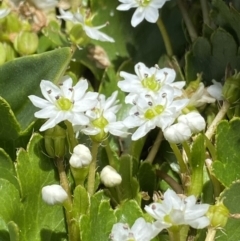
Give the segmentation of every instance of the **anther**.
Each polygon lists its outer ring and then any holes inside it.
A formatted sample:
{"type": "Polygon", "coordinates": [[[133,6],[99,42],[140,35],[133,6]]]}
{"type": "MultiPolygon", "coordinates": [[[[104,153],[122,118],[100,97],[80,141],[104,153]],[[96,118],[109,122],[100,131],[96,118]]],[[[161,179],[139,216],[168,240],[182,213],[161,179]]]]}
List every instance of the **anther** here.
{"type": "Polygon", "coordinates": [[[48,94],[51,94],[52,92],[51,88],[50,90],[47,91],[48,94]]]}

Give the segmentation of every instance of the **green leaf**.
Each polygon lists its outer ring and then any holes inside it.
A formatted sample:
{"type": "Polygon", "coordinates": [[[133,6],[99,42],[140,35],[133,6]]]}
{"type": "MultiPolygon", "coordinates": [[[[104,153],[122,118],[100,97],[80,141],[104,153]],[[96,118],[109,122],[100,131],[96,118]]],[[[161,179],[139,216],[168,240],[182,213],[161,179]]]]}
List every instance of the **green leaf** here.
{"type": "Polygon", "coordinates": [[[0,176],[1,178],[9,181],[9,182],[15,186],[15,188],[19,190],[19,185],[17,180],[16,173],[13,162],[12,161],[5,151],[2,149],[0,149],[0,176]]]}
{"type": "MultiPolygon", "coordinates": [[[[240,183],[239,181],[229,186],[229,188],[226,188],[220,197],[220,200],[222,200],[224,204],[228,209],[231,214],[235,214],[240,213],[240,206],[238,205],[240,197],[240,183]]],[[[223,231],[219,230],[217,232],[216,236],[218,241],[235,241],[240,240],[240,228],[239,230],[240,223],[240,219],[229,218],[227,224],[224,228],[223,231]]]]}
{"type": "Polygon", "coordinates": [[[133,176],[133,159],[129,156],[126,155],[121,157],[120,162],[119,174],[120,174],[122,178],[122,182],[119,186],[119,188],[121,191],[121,200],[130,199],[137,199],[138,194],[139,190],[139,185],[137,180],[133,176]]]}
{"type": "Polygon", "coordinates": [[[108,240],[113,224],[116,223],[116,218],[112,209],[111,208],[109,201],[103,194],[103,192],[98,192],[91,197],[90,206],[90,211],[88,215],[83,215],[80,220],[81,240],[84,241],[104,241],[108,240]]]}
{"type": "Polygon", "coordinates": [[[225,68],[229,63],[233,69],[240,69],[240,57],[238,54],[238,48],[233,36],[228,33],[222,29],[217,29],[211,36],[210,41],[203,37],[199,37],[194,43],[191,51],[187,53],[185,57],[186,61],[186,65],[185,70],[187,83],[196,79],[197,73],[203,73],[203,80],[209,84],[211,84],[212,79],[220,80],[224,77],[225,73],[225,68]]]}
{"type": "Polygon", "coordinates": [[[128,223],[130,227],[131,226],[132,226],[136,220],[137,219],[140,217],[143,217],[143,213],[142,210],[138,204],[135,200],[128,200],[124,202],[115,210],[115,214],[117,218],[117,222],[128,223]]]}
{"type": "Polygon", "coordinates": [[[40,89],[39,84],[42,79],[49,80],[57,83],[59,79],[63,74],[70,60],[71,56],[71,52],[70,48],[64,48],[55,50],[41,54],[18,58],[5,64],[0,66],[0,96],[4,98],[8,102],[11,107],[22,130],[26,129],[34,119],[34,113],[36,109],[31,103],[27,96],[32,95],[40,95],[40,89]]]}
{"type": "Polygon", "coordinates": [[[199,134],[195,140],[192,147],[191,153],[191,157],[189,162],[191,171],[191,183],[188,190],[188,195],[194,195],[197,197],[199,197],[201,195],[203,187],[203,170],[205,159],[205,153],[204,138],[203,134],[199,134]]]}
{"type": "MultiPolygon", "coordinates": [[[[35,134],[34,133],[26,150],[20,149],[17,155],[17,163],[16,168],[21,188],[21,201],[23,208],[20,215],[14,221],[18,226],[21,231],[20,234],[20,240],[31,240],[38,241],[42,240],[47,241],[62,240],[66,240],[66,233],[62,206],[49,206],[42,201],[41,194],[42,187],[51,184],[56,183],[55,176],[54,164],[43,152],[44,148],[43,139],[39,134],[35,134]]],[[[18,206],[20,202],[17,199],[15,205],[18,206]]]]}
{"type": "Polygon", "coordinates": [[[236,180],[240,179],[240,150],[239,146],[240,140],[240,118],[236,118],[229,122],[223,121],[217,126],[216,142],[217,160],[213,162],[213,172],[218,180],[225,186],[228,187],[236,180]]]}
{"type": "Polygon", "coordinates": [[[141,191],[148,192],[148,194],[151,198],[153,195],[153,193],[156,188],[156,176],[155,171],[153,167],[150,163],[146,162],[143,162],[140,167],[138,175],[139,182],[141,190],[141,191]]]}

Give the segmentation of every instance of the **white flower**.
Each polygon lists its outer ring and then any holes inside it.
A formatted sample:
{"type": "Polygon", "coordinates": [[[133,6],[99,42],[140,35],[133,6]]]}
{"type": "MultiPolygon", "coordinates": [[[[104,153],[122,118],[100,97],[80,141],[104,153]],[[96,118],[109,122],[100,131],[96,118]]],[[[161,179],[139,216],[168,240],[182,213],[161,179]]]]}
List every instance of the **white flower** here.
{"type": "Polygon", "coordinates": [[[191,95],[189,103],[190,106],[200,107],[206,104],[207,103],[213,103],[215,102],[215,98],[211,97],[207,91],[203,83],[201,82],[200,81],[198,89],[191,95]]]}
{"type": "Polygon", "coordinates": [[[157,22],[157,21],[159,17],[159,11],[158,9],[163,7],[163,6],[167,0],[118,0],[123,4],[120,4],[117,8],[117,10],[126,11],[130,9],[131,8],[137,8],[134,13],[132,18],[131,21],[132,26],[135,27],[141,22],[142,22],[144,18],[149,22],[153,23],[157,22]]]}
{"type": "Polygon", "coordinates": [[[58,1],[56,0],[40,0],[42,1],[36,0],[31,0],[32,3],[39,9],[45,10],[48,9],[54,8],[58,5],[58,1]]]}
{"type": "Polygon", "coordinates": [[[222,91],[223,87],[221,83],[217,82],[216,80],[212,80],[213,83],[214,84],[208,87],[207,88],[207,92],[213,97],[217,100],[223,100],[222,91]]]}
{"type": "Polygon", "coordinates": [[[61,204],[65,201],[67,200],[68,196],[66,192],[62,187],[62,186],[55,184],[51,185],[49,185],[42,188],[42,197],[43,201],[50,205],[61,204]]]}
{"type": "Polygon", "coordinates": [[[196,197],[192,195],[186,198],[182,198],[173,191],[169,189],[164,193],[164,200],[160,203],[153,203],[148,206],[145,206],[145,211],[149,214],[159,222],[169,226],[169,227],[173,226],[184,225],[189,225],[194,228],[199,229],[203,228],[209,225],[210,223],[209,219],[205,215],[209,208],[209,204],[196,204],[196,197]]]}
{"type": "Polygon", "coordinates": [[[134,102],[135,105],[131,108],[129,112],[129,116],[123,121],[125,125],[129,128],[133,128],[138,127],[132,136],[132,140],[137,140],[146,135],[148,132],[156,127],[160,127],[163,130],[172,124],[178,116],[181,110],[187,105],[189,99],[174,100],[174,95],[172,87],[165,87],[164,90],[165,92],[154,96],[154,97],[147,95],[143,96],[141,94],[134,102]]]}
{"type": "Polygon", "coordinates": [[[102,183],[107,187],[113,187],[118,185],[122,182],[122,178],[121,177],[114,168],[108,165],[104,167],[101,172],[100,177],[102,183]]]}
{"type": "Polygon", "coordinates": [[[111,42],[115,42],[113,38],[110,37],[104,33],[103,33],[98,30],[108,25],[108,23],[98,26],[95,27],[91,25],[91,20],[84,15],[82,15],[79,11],[76,13],[74,13],[74,14],[68,11],[65,11],[60,8],[59,10],[61,15],[57,17],[59,18],[70,21],[76,24],[80,24],[88,37],[92,39],[103,41],[111,42]]]}
{"type": "Polygon", "coordinates": [[[10,13],[10,9],[0,9],[0,19],[5,17],[10,13]]]}
{"type": "Polygon", "coordinates": [[[79,168],[87,166],[91,163],[92,159],[92,156],[90,151],[89,148],[84,145],[80,144],[78,144],[78,145],[74,147],[72,156],[71,157],[69,161],[70,165],[75,168],[79,168]]]}
{"type": "Polygon", "coordinates": [[[142,217],[139,217],[135,222],[131,228],[126,224],[122,223],[118,223],[114,224],[110,235],[110,240],[115,241],[127,241],[131,240],[138,241],[149,241],[153,239],[165,226],[158,227],[157,225],[146,222],[142,217]]]}
{"type": "Polygon", "coordinates": [[[176,123],[166,128],[163,132],[165,139],[171,143],[181,143],[187,140],[191,137],[192,134],[190,129],[188,125],[184,123],[176,123]]]}
{"type": "Polygon", "coordinates": [[[130,74],[123,71],[120,72],[120,76],[124,79],[118,82],[118,86],[122,91],[130,93],[125,100],[126,103],[131,103],[134,98],[139,94],[149,94],[151,95],[158,94],[159,91],[165,91],[162,89],[166,86],[171,86],[174,90],[174,96],[177,97],[182,95],[182,89],[185,84],[185,81],[174,82],[176,75],[175,69],[167,68],[159,69],[159,67],[157,66],[149,68],[144,65],[145,64],[141,63],[136,64],[134,68],[136,75],[130,74]]]}
{"type": "Polygon", "coordinates": [[[206,123],[203,117],[197,112],[193,111],[185,115],[180,115],[178,118],[178,122],[180,122],[186,124],[190,128],[191,132],[195,134],[195,133],[199,133],[199,132],[204,130],[206,126],[206,123]]]}
{"type": "MultiPolygon", "coordinates": [[[[110,133],[116,136],[122,137],[126,137],[128,134],[126,126],[120,121],[117,121],[117,119],[116,114],[121,107],[118,103],[117,97],[118,93],[116,90],[110,97],[106,99],[105,95],[101,94],[99,96],[97,105],[91,110],[86,111],[86,116],[90,118],[90,123],[84,127],[80,127],[81,130],[84,134],[89,135],[97,135],[99,134],[100,139],[104,139],[107,135],[109,133],[110,133]]],[[[75,126],[75,130],[79,129],[75,126]]]]}
{"type": "Polygon", "coordinates": [[[53,127],[62,121],[66,120],[70,121],[74,125],[87,125],[89,122],[89,118],[85,116],[84,112],[91,108],[95,106],[97,102],[96,98],[97,98],[98,93],[89,92],[85,93],[88,87],[88,83],[86,79],[82,79],[72,88],[72,80],[70,77],[66,76],[63,83],[58,86],[54,85],[51,81],[42,80],[40,84],[41,91],[45,99],[43,99],[33,95],[29,96],[29,98],[34,106],[43,109],[35,113],[35,117],[49,120],[39,129],[42,131],[53,127]]]}

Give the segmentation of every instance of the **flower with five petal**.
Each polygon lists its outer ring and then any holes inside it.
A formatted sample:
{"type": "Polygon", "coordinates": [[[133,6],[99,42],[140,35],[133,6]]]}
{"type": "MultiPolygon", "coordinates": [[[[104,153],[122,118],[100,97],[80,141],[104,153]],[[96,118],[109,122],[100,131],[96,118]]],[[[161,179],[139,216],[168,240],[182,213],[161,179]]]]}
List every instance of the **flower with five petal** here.
{"type": "Polygon", "coordinates": [[[76,85],[72,87],[72,79],[66,75],[63,82],[58,87],[51,82],[46,80],[42,80],[40,84],[41,91],[45,99],[37,97],[38,96],[30,95],[29,98],[35,107],[41,108],[41,110],[35,113],[35,117],[44,119],[48,119],[40,129],[40,131],[45,131],[45,130],[53,127],[62,121],[66,120],[70,121],[74,125],[87,125],[89,122],[89,118],[83,113],[95,106],[97,102],[97,97],[98,93],[90,92],[86,92],[88,88],[88,83],[86,79],[80,79],[76,85]]]}
{"type": "Polygon", "coordinates": [[[97,27],[92,26],[92,22],[90,16],[89,18],[89,14],[84,14],[86,15],[81,14],[80,11],[79,11],[75,13],[74,14],[69,11],[65,11],[61,9],[59,9],[61,16],[58,16],[58,18],[73,22],[75,24],[80,24],[88,37],[92,39],[98,40],[100,41],[115,42],[113,38],[109,37],[107,34],[103,33],[100,31],[98,30],[108,25],[108,23],[102,24],[104,25],[96,26],[97,27]]]}
{"type": "Polygon", "coordinates": [[[185,81],[174,82],[176,75],[174,69],[169,68],[165,68],[161,69],[157,66],[149,68],[144,65],[145,64],[141,63],[136,64],[134,68],[136,75],[130,74],[126,72],[122,71],[120,72],[120,76],[124,79],[118,82],[118,87],[123,91],[129,93],[125,100],[126,103],[132,103],[132,100],[139,94],[148,94],[152,95],[156,94],[160,91],[166,86],[171,86],[174,90],[174,97],[182,96],[182,89],[185,84],[185,81]]]}
{"type": "Polygon", "coordinates": [[[166,227],[165,225],[159,226],[160,225],[155,225],[155,223],[152,224],[147,222],[142,218],[138,218],[135,222],[131,228],[126,224],[122,223],[118,223],[114,224],[110,235],[110,240],[115,241],[149,241],[153,239],[160,231],[166,227]]]}
{"type": "Polygon", "coordinates": [[[134,13],[132,18],[131,21],[132,26],[135,27],[141,22],[145,19],[149,22],[153,23],[157,22],[157,21],[159,17],[159,8],[162,8],[166,1],[170,1],[168,0],[118,0],[122,3],[117,7],[117,10],[126,11],[130,9],[131,8],[137,8],[134,13]]]}
{"type": "Polygon", "coordinates": [[[174,100],[174,92],[173,87],[167,86],[164,88],[164,92],[159,92],[158,95],[153,96],[147,95],[139,95],[133,102],[134,106],[129,110],[129,116],[122,122],[129,128],[133,128],[138,127],[136,131],[132,134],[132,140],[137,140],[146,135],[148,132],[156,127],[160,127],[163,131],[167,127],[171,125],[179,115],[181,110],[187,105],[189,99],[174,100]]]}
{"type": "Polygon", "coordinates": [[[188,197],[182,198],[173,191],[169,189],[164,193],[164,200],[160,203],[153,203],[145,207],[145,211],[149,214],[154,218],[160,223],[169,226],[167,227],[182,225],[189,225],[194,228],[199,229],[206,227],[210,224],[209,218],[205,216],[208,210],[210,205],[206,204],[196,204],[196,196],[192,195],[188,197]]]}

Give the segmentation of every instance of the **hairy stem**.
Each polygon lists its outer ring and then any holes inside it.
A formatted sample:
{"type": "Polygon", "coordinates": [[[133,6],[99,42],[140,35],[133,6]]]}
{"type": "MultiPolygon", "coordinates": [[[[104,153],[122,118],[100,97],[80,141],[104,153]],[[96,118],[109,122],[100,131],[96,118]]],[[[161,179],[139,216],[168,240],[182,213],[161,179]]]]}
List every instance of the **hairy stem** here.
{"type": "Polygon", "coordinates": [[[207,235],[205,241],[214,241],[215,239],[216,232],[216,228],[213,228],[212,227],[208,228],[208,230],[207,235]]]}

